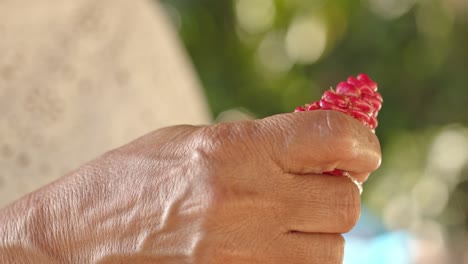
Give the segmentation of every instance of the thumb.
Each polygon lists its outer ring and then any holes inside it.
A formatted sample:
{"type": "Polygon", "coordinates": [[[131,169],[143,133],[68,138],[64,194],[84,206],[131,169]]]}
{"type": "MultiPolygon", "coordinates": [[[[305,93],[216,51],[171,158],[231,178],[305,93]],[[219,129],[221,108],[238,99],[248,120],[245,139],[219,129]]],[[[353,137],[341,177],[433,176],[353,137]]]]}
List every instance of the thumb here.
{"type": "Polygon", "coordinates": [[[337,169],[350,172],[359,182],[364,182],[370,173],[378,168],[381,162],[381,153],[379,141],[374,133],[354,119],[342,113],[335,111],[320,110],[316,111],[283,114],[270,117],[257,121],[264,137],[271,146],[270,156],[285,172],[297,174],[320,173],[337,169]]]}

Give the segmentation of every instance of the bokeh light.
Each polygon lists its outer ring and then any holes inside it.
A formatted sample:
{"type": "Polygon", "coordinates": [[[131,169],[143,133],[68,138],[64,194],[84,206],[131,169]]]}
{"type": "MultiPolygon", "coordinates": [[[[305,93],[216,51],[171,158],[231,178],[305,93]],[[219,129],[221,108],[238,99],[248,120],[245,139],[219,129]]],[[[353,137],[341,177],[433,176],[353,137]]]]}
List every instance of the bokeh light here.
{"type": "Polygon", "coordinates": [[[403,15],[409,11],[414,4],[416,0],[368,0],[368,5],[369,3],[370,8],[374,13],[387,19],[394,19],[399,17],[403,15]]]}
{"type": "Polygon", "coordinates": [[[293,62],[288,55],[286,50],[285,39],[284,35],[278,32],[272,32],[267,34],[261,42],[258,49],[257,57],[262,66],[273,73],[277,73],[286,72],[293,66],[293,62]]]}
{"type": "Polygon", "coordinates": [[[325,23],[318,18],[314,17],[299,17],[294,19],[289,27],[286,38],[286,46],[287,52],[291,60],[299,63],[308,64],[316,62],[318,60],[325,50],[327,42],[327,31],[325,23]]]}
{"type": "Polygon", "coordinates": [[[460,0],[338,0],[334,1],[266,0],[199,1],[168,0],[163,2],[178,10],[181,19],[180,34],[199,74],[208,97],[213,114],[220,121],[259,117],[292,111],[298,105],[317,100],[322,92],[348,76],[365,72],[378,82],[384,101],[376,133],[382,143],[383,161],[381,168],[372,175],[364,187],[363,198],[364,211],[376,216],[371,220],[364,214],[356,230],[346,236],[347,242],[345,264],[385,263],[400,264],[423,264],[468,263],[468,112],[465,105],[468,101],[467,76],[468,62],[468,1],[460,0]]]}
{"type": "Polygon", "coordinates": [[[270,28],[273,22],[274,17],[275,13],[275,8],[274,4],[272,0],[257,0],[253,1],[249,0],[237,0],[235,5],[236,13],[237,20],[240,27],[247,32],[254,34],[259,33],[265,31],[270,28]]]}
{"type": "Polygon", "coordinates": [[[427,176],[421,178],[412,189],[411,196],[412,201],[416,204],[417,210],[423,216],[438,216],[445,208],[449,199],[449,189],[446,183],[440,179],[433,176],[427,176]]]}
{"type": "Polygon", "coordinates": [[[442,130],[435,138],[430,149],[428,159],[428,171],[432,171],[436,172],[447,181],[453,185],[458,179],[460,172],[468,161],[468,133],[467,129],[456,127],[449,127],[442,130]]]}

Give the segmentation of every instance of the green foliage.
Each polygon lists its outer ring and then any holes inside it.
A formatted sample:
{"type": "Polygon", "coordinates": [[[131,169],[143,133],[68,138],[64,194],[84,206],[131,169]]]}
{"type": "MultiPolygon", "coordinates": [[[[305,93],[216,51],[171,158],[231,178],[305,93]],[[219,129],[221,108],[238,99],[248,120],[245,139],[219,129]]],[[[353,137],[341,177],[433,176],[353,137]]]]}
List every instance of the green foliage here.
{"type": "Polygon", "coordinates": [[[348,76],[363,72],[367,73],[378,82],[385,101],[380,119],[381,123],[378,132],[384,142],[393,133],[399,130],[413,130],[453,122],[468,123],[468,113],[465,109],[465,104],[468,100],[468,89],[464,88],[468,80],[468,75],[464,74],[468,65],[468,50],[466,46],[468,35],[468,28],[465,21],[453,14],[453,10],[443,10],[436,1],[415,5],[405,15],[392,19],[386,19],[372,12],[364,1],[274,1],[275,11],[272,25],[262,32],[252,34],[240,28],[236,20],[235,1],[223,1],[207,0],[199,1],[175,0],[163,2],[174,6],[180,13],[181,22],[180,33],[203,83],[214,116],[227,109],[235,107],[245,108],[259,117],[290,111],[297,105],[316,100],[322,92],[348,76]],[[264,37],[270,32],[286,32],[294,17],[299,15],[319,17],[326,21],[328,41],[326,51],[317,62],[309,64],[296,64],[285,72],[270,72],[258,63],[256,53],[264,37]],[[430,8],[434,19],[430,25],[421,25],[421,11],[430,8]],[[430,26],[440,27],[431,32],[430,26]]]}
{"type": "MultiPolygon", "coordinates": [[[[465,127],[468,123],[468,91],[467,87],[468,79],[468,39],[467,12],[455,4],[461,1],[410,1],[342,0],[326,1],[274,0],[272,12],[267,0],[244,0],[228,1],[206,0],[195,1],[181,0],[161,1],[176,10],[180,19],[179,32],[200,76],[214,117],[227,109],[241,107],[259,117],[291,111],[298,105],[317,100],[322,92],[349,76],[364,72],[377,81],[384,100],[383,108],[379,117],[380,124],[376,131],[381,140],[384,155],[392,155],[369,184],[376,186],[391,179],[385,178],[396,173],[407,174],[399,177],[417,177],[405,181],[405,192],[411,189],[420,176],[424,178],[428,152],[436,134],[449,124],[458,123],[465,127]],[[304,18],[314,25],[324,24],[326,32],[326,45],[319,58],[303,62],[284,50],[292,25],[300,18],[304,18]],[[249,28],[242,24],[244,17],[248,23],[250,12],[257,12],[258,23],[249,28]],[[406,142],[399,135],[416,139],[410,150],[399,143],[406,142]],[[394,149],[395,144],[400,144],[402,156],[394,149]],[[385,5],[381,3],[400,3],[400,6],[385,5]],[[269,38],[280,41],[268,43],[269,38]],[[271,16],[265,20],[264,14],[271,16]]],[[[303,32],[304,42],[311,50],[318,49],[321,31],[303,32]]],[[[364,197],[370,201],[381,201],[374,206],[383,207],[385,202],[374,193],[364,197]]],[[[398,193],[399,189],[387,189],[389,196],[398,193]]],[[[460,178],[466,180],[466,169],[460,178]]]]}

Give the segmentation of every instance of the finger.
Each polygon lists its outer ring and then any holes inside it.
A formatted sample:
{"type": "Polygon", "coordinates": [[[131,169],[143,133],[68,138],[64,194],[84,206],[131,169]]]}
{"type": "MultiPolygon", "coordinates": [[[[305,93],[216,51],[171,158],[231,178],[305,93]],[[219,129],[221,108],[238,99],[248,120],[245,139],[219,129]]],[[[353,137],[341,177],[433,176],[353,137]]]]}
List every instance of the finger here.
{"type": "Polygon", "coordinates": [[[338,234],[311,234],[295,232],[289,232],[272,237],[271,234],[268,239],[262,238],[260,239],[256,238],[244,241],[242,244],[234,240],[228,245],[221,243],[217,246],[213,248],[207,253],[201,254],[199,263],[212,264],[224,263],[225,264],[282,264],[286,263],[291,264],[341,264],[343,260],[344,250],[344,240],[342,236],[338,234]]]}
{"type": "Polygon", "coordinates": [[[355,184],[345,177],[331,177],[327,175],[293,175],[289,174],[284,176],[275,193],[275,197],[280,205],[278,211],[282,217],[277,221],[285,230],[312,233],[345,233],[350,231],[358,222],[361,208],[360,195],[359,191],[355,184]]]}
{"type": "Polygon", "coordinates": [[[367,128],[352,118],[342,113],[335,111],[323,111],[302,112],[278,115],[257,121],[264,137],[271,146],[270,156],[284,171],[298,174],[319,173],[336,169],[348,171],[360,181],[364,182],[370,172],[374,171],[379,167],[381,160],[380,144],[376,136],[367,128]]]}
{"type": "Polygon", "coordinates": [[[310,234],[295,232],[290,232],[273,241],[270,248],[269,257],[263,263],[273,263],[306,264],[340,264],[343,262],[344,252],[344,246],[345,242],[343,237],[338,234],[310,234]]]}

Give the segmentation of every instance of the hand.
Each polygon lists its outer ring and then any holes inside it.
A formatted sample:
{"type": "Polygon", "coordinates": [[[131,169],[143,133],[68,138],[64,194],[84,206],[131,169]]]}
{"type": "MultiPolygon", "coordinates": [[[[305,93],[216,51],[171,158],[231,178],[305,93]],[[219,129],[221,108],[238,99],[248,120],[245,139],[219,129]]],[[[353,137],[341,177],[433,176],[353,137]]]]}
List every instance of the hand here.
{"type": "Polygon", "coordinates": [[[158,130],[108,153],[73,172],[69,175],[19,201],[0,213],[1,231],[8,235],[0,246],[0,259],[16,256],[15,260],[42,260],[46,263],[183,263],[211,264],[224,263],[319,263],[342,263],[344,242],[340,234],[349,231],[357,222],[360,212],[360,195],[357,187],[348,178],[320,174],[337,168],[349,172],[360,181],[365,181],[370,173],[379,166],[381,158],[379,143],[375,135],[357,121],[339,112],[327,111],[316,111],[279,115],[260,120],[221,124],[201,127],[179,126],[158,130]],[[18,231],[17,225],[23,225],[22,230],[18,231]]]}

